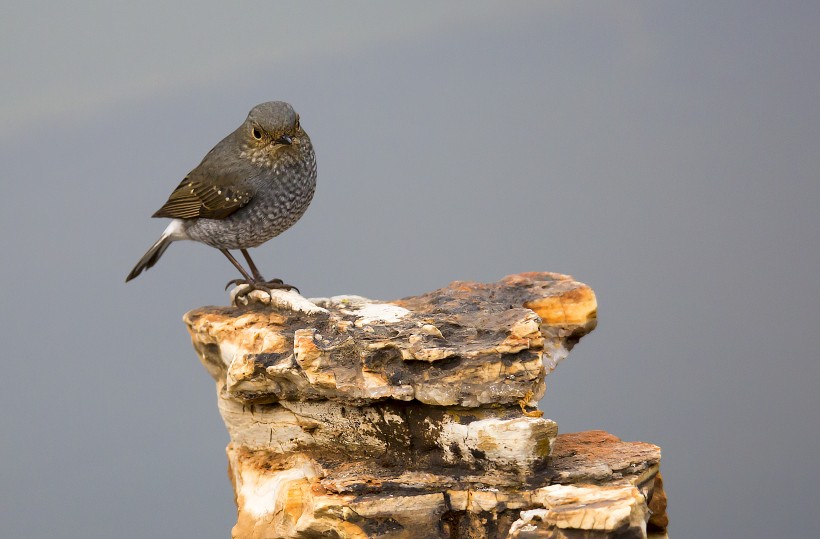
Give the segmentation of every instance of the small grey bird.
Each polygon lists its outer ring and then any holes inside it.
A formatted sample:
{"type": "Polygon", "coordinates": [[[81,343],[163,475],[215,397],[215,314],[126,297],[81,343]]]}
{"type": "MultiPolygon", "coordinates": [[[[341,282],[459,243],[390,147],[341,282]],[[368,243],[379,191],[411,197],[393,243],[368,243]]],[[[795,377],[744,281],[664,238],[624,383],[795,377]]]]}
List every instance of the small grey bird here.
{"type": "Polygon", "coordinates": [[[180,240],[198,241],[219,249],[239,271],[245,279],[234,279],[227,284],[248,284],[242,296],[253,290],[294,289],[279,279],[265,281],[247,251],[273,238],[292,226],[303,215],[311,201],[315,190],[317,170],[314,151],[310,139],[300,124],[299,116],[287,102],[275,101],[259,104],[253,108],[242,125],[212,148],[198,166],[190,172],[173,192],[167,202],[151,217],[169,217],[173,219],[157,241],[143,256],[126,278],[126,283],[155,264],[172,242],[180,240]],[[250,275],[230,253],[229,249],[239,249],[248,262],[250,275]]]}

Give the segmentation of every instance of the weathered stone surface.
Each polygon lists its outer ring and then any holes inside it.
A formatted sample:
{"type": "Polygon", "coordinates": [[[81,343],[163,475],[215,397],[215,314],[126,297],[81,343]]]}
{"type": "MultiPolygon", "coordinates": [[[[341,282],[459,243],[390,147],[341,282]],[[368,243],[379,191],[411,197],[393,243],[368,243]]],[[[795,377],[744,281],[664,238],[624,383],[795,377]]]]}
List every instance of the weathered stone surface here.
{"type": "Polygon", "coordinates": [[[431,293],[386,304],[351,295],[315,300],[316,310],[293,298],[295,293],[278,291],[274,296],[276,305],[296,305],[298,310],[272,310],[262,303],[251,303],[251,307],[201,308],[185,315],[194,345],[207,369],[215,378],[224,380],[229,397],[247,403],[299,400],[332,400],[359,405],[386,399],[421,402],[429,405],[473,407],[522,403],[533,406],[545,391],[544,378],[582,336],[594,329],[597,314],[594,294],[589,287],[560,274],[532,273],[508,277],[494,284],[456,283],[431,293]]]}
{"type": "Polygon", "coordinates": [[[603,431],[588,431],[561,438],[561,442],[555,445],[552,455],[553,459],[551,469],[555,476],[554,480],[561,483],[573,483],[581,481],[608,481],[622,477],[641,477],[645,475],[655,478],[660,459],[660,452],[657,446],[642,442],[622,442],[616,437],[603,431]]]}
{"type": "Polygon", "coordinates": [[[630,485],[614,486],[591,486],[553,485],[538,490],[534,496],[533,501],[542,507],[521,512],[521,518],[512,524],[509,535],[511,539],[520,539],[532,537],[541,537],[560,538],[577,536],[579,531],[583,530],[585,537],[609,537],[616,533],[625,537],[640,537],[645,535],[646,515],[647,510],[644,497],[636,487],[630,485]]]}
{"type": "Polygon", "coordinates": [[[544,378],[596,324],[596,298],[589,287],[560,274],[526,273],[488,284],[459,282],[431,293],[387,303],[351,296],[307,300],[294,292],[252,293],[245,307],[200,308],[185,315],[195,349],[216,383],[219,409],[232,440],[226,451],[239,512],[233,538],[562,538],[647,537],[647,530],[663,535],[667,524],[657,446],[638,442],[624,442],[602,431],[557,435],[557,425],[534,407],[545,388],[544,378]]]}
{"type": "Polygon", "coordinates": [[[286,454],[298,451],[326,451],[349,459],[366,458],[393,459],[400,462],[412,461],[416,467],[460,467],[467,473],[484,472],[489,482],[494,475],[526,476],[545,464],[557,432],[557,425],[549,419],[524,415],[519,407],[459,409],[438,407],[394,401],[381,402],[359,407],[331,401],[282,401],[278,403],[249,405],[235,401],[222,392],[219,399],[219,408],[234,443],[253,450],[265,449],[275,453],[286,454]]]}
{"type": "Polygon", "coordinates": [[[556,446],[565,450],[553,457],[552,464],[533,474],[525,483],[510,477],[506,482],[497,480],[489,487],[480,475],[453,476],[442,469],[412,470],[413,462],[385,462],[378,459],[354,462],[332,453],[301,452],[285,455],[265,450],[251,451],[231,444],[228,449],[231,474],[236,490],[239,517],[232,536],[239,538],[285,537],[296,538],[316,536],[370,538],[436,538],[465,537],[507,538],[646,537],[650,500],[664,497],[661,485],[656,480],[660,449],[641,442],[623,442],[605,433],[595,432],[596,444],[587,443],[588,433],[558,435],[556,446]],[[593,472],[590,477],[582,474],[562,475],[555,470],[575,467],[593,472]],[[602,471],[611,462],[630,462],[626,469],[602,471]]]}

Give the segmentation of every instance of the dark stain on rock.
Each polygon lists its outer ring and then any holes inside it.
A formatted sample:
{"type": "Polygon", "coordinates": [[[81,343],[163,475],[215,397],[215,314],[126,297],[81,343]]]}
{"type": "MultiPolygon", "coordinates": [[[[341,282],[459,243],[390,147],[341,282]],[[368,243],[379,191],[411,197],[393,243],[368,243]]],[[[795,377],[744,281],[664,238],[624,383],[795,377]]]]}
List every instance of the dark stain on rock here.
{"type": "Polygon", "coordinates": [[[364,532],[368,534],[368,537],[379,537],[397,532],[405,528],[398,522],[392,518],[388,517],[386,518],[368,518],[361,523],[360,526],[364,532]]]}
{"type": "Polygon", "coordinates": [[[463,511],[448,511],[443,514],[440,523],[441,532],[449,539],[491,539],[503,537],[507,537],[513,522],[519,518],[520,509],[516,511],[506,510],[500,510],[494,514],[487,512],[476,513],[463,511]]]}
{"type": "Polygon", "coordinates": [[[454,442],[449,445],[449,448],[452,454],[459,460],[463,458],[463,455],[460,446],[455,442],[454,442]]]}

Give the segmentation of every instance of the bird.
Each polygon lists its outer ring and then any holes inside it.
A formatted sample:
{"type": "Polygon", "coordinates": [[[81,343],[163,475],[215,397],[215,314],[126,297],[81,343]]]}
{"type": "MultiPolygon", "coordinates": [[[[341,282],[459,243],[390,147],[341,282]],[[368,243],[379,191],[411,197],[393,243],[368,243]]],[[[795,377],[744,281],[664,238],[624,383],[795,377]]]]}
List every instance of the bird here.
{"type": "Polygon", "coordinates": [[[270,294],[272,289],[299,290],[279,279],[265,280],[247,251],[277,236],[295,224],[307,210],[315,192],[317,172],[315,153],[310,138],[300,123],[300,118],[291,105],[283,101],[270,101],[253,106],[242,124],[213,147],[198,165],[185,176],[162,207],[151,216],[172,219],[159,238],[148,250],[126,277],[127,283],[155,264],[173,242],[184,240],[197,241],[220,250],[244,277],[229,281],[227,285],[248,285],[235,296],[235,300],[257,289],[270,294]],[[250,272],[239,263],[229,250],[239,250],[247,262],[250,272]]]}

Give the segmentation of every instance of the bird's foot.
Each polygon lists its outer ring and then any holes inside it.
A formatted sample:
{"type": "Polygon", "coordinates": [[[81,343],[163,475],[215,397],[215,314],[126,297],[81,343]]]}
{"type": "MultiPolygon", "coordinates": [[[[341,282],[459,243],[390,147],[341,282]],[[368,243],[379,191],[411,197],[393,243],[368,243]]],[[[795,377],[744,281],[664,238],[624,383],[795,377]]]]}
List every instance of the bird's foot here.
{"type": "Polygon", "coordinates": [[[245,287],[237,291],[234,297],[234,304],[238,305],[237,300],[241,298],[248,299],[247,297],[252,291],[257,290],[265,292],[273,299],[272,290],[294,290],[299,293],[299,289],[294,286],[285,283],[280,279],[275,279],[268,281],[259,280],[257,281],[249,281],[246,279],[233,279],[226,284],[226,291],[231,285],[245,287]]]}
{"type": "MultiPolygon", "coordinates": [[[[273,279],[268,281],[260,280],[262,279],[249,282],[247,279],[233,279],[228,282],[225,287],[225,290],[232,286],[247,285],[252,287],[255,286],[266,287],[270,289],[278,289],[295,290],[300,293],[299,289],[295,286],[284,283],[281,279],[273,279]]],[[[251,288],[254,289],[263,289],[261,288],[251,288]]]]}

